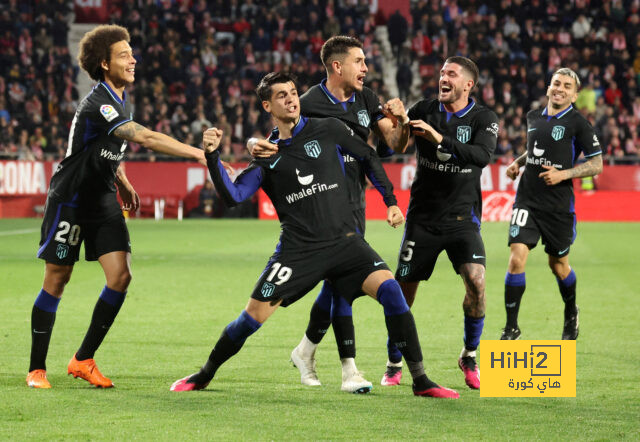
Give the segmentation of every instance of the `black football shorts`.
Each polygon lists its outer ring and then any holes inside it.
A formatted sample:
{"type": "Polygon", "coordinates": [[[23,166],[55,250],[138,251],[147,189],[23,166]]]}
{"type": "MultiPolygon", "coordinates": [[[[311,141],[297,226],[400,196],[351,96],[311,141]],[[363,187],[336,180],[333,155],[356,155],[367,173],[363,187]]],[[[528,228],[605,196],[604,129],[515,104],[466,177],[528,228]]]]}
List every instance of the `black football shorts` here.
{"type": "Polygon", "coordinates": [[[439,254],[445,249],[454,270],[457,274],[462,264],[477,263],[486,266],[485,248],[478,225],[470,222],[452,223],[435,226],[429,226],[410,222],[406,225],[398,260],[398,266],[394,277],[400,282],[413,282],[429,279],[434,269],[439,254]]]}
{"type": "Polygon", "coordinates": [[[131,252],[129,233],[122,212],[117,212],[104,219],[85,220],[81,210],[75,202],[61,203],[48,198],[46,203],[41,232],[40,247],[36,256],[48,262],[60,265],[72,265],[79,260],[80,249],[83,242],[85,249],[85,260],[94,261],[104,254],[115,251],[122,251],[131,252]]]}
{"type": "Polygon", "coordinates": [[[378,270],[389,270],[388,266],[360,235],[353,234],[345,238],[327,243],[326,246],[291,250],[278,250],[272,255],[254,288],[251,297],[259,301],[270,302],[282,300],[282,306],[286,307],[304,296],[320,282],[327,279],[331,282],[336,292],[350,303],[361,294],[361,287],[366,278],[372,273],[378,270]]]}
{"type": "Polygon", "coordinates": [[[570,248],[576,237],[576,218],[575,213],[558,213],[538,210],[522,204],[514,205],[509,230],[508,244],[519,243],[525,244],[532,250],[540,238],[545,246],[545,253],[555,257],[562,257],[568,255],[570,248]]]}

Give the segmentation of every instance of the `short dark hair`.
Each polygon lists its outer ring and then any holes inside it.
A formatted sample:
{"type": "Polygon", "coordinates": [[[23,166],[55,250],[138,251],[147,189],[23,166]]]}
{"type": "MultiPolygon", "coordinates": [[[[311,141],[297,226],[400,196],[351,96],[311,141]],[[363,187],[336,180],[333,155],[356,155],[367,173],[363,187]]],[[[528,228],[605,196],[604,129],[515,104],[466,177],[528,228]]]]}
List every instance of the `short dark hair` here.
{"type": "Polygon", "coordinates": [[[102,61],[110,62],[110,57],[111,45],[121,41],[130,41],[129,33],[126,28],[116,25],[100,25],[85,34],[82,38],[79,44],[79,53],[77,58],[82,69],[88,73],[89,77],[96,81],[104,80],[104,71],[101,66],[102,61]]]}
{"type": "Polygon", "coordinates": [[[283,72],[271,72],[263,77],[258,85],[256,89],[256,93],[261,101],[268,101],[271,99],[272,91],[272,86],[275,84],[292,82],[297,88],[295,77],[291,74],[283,72]]]}
{"type": "Polygon", "coordinates": [[[348,36],[338,35],[340,36],[334,36],[328,39],[322,46],[320,54],[321,60],[328,72],[331,66],[331,63],[337,56],[346,55],[350,49],[356,47],[362,49],[364,45],[358,39],[348,36]]]}
{"type": "Polygon", "coordinates": [[[478,82],[479,75],[479,71],[477,65],[470,59],[466,57],[460,56],[453,56],[445,59],[445,64],[450,63],[454,63],[460,65],[464,71],[471,76],[474,84],[472,90],[477,86],[478,82]]]}

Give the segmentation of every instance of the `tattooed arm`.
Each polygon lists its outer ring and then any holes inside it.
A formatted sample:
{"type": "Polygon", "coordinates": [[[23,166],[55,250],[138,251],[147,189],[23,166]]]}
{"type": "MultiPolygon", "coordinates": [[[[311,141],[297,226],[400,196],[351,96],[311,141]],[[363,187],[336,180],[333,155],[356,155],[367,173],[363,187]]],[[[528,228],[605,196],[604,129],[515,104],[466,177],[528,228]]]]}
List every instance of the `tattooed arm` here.
{"type": "Polygon", "coordinates": [[[156,152],[175,156],[188,158],[196,160],[205,166],[206,164],[203,151],[194,147],[182,143],[164,134],[150,130],[133,121],[131,121],[116,128],[113,134],[120,138],[137,143],[156,152]]]}
{"type": "Polygon", "coordinates": [[[572,168],[566,170],[560,171],[551,166],[541,166],[547,170],[539,175],[540,179],[542,177],[547,185],[555,185],[562,181],[574,178],[578,178],[592,176],[596,175],[602,172],[603,168],[603,164],[602,155],[597,155],[587,159],[585,162],[572,168]]]}

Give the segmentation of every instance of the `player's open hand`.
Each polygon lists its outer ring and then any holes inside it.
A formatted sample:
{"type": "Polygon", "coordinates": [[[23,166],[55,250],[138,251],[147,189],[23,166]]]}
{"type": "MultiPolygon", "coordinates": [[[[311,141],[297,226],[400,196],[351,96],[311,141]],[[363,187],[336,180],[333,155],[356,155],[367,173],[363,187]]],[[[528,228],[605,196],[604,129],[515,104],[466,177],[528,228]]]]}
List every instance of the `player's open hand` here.
{"type": "Polygon", "coordinates": [[[120,197],[122,201],[122,210],[133,212],[137,211],[140,206],[140,200],[139,196],[135,190],[130,186],[122,186],[118,188],[120,197]]]}
{"type": "Polygon", "coordinates": [[[404,222],[404,216],[402,212],[398,206],[394,205],[387,208],[387,221],[389,225],[395,228],[403,224],[404,222]]]}
{"type": "Polygon", "coordinates": [[[396,127],[399,121],[405,123],[409,120],[404,106],[402,102],[399,98],[393,98],[385,103],[382,107],[382,111],[384,115],[392,121],[394,129],[396,127]]]}
{"type": "Polygon", "coordinates": [[[222,130],[218,129],[214,127],[215,128],[209,128],[203,132],[203,148],[206,153],[212,153],[218,148],[223,134],[222,130]]]}
{"type": "Polygon", "coordinates": [[[422,137],[434,144],[438,144],[442,141],[442,137],[433,127],[422,120],[411,120],[409,123],[411,127],[411,131],[414,136],[422,137]]]}
{"type": "Polygon", "coordinates": [[[546,171],[539,174],[539,177],[543,179],[547,185],[552,186],[550,185],[555,185],[565,180],[565,175],[563,171],[558,170],[552,166],[541,165],[546,171]]]}
{"type": "Polygon", "coordinates": [[[272,143],[265,139],[251,138],[247,142],[247,149],[251,155],[255,158],[267,158],[272,156],[278,152],[278,148],[277,144],[272,143]]]}
{"type": "Polygon", "coordinates": [[[520,166],[517,161],[515,161],[510,164],[506,170],[506,174],[510,179],[515,180],[518,176],[520,173],[520,166]]]}

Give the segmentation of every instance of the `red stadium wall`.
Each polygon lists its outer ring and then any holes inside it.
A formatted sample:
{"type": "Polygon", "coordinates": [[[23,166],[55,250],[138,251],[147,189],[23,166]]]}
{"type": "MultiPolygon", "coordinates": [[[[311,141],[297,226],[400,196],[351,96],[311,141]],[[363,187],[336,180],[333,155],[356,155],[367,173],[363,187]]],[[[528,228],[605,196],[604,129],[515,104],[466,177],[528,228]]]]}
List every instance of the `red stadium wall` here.
{"type": "MultiPolygon", "coordinates": [[[[576,210],[580,221],[640,221],[640,166],[605,166],[604,172],[596,178],[596,192],[576,192],[576,210]]],[[[126,164],[126,173],[146,206],[152,204],[154,198],[164,198],[170,207],[183,199],[187,212],[195,193],[207,175],[206,169],[198,164],[186,162],[130,162],[126,164]]],[[[36,216],[44,203],[48,184],[57,162],[0,161],[0,218],[36,216]]],[[[484,199],[483,220],[508,220],[516,184],[505,177],[505,165],[492,165],[485,169],[481,179],[484,199]]],[[[385,164],[386,173],[394,184],[401,208],[406,211],[409,195],[409,189],[415,173],[415,164],[385,164]]],[[[367,194],[367,218],[372,219],[384,219],[386,211],[376,190],[369,190],[367,194]]],[[[265,219],[276,217],[266,195],[260,194],[260,217],[265,219]]],[[[242,170],[247,164],[235,164],[236,172],[242,170]]],[[[580,182],[576,179],[575,188],[580,189],[580,182]]]]}

